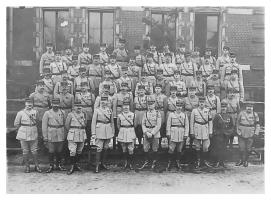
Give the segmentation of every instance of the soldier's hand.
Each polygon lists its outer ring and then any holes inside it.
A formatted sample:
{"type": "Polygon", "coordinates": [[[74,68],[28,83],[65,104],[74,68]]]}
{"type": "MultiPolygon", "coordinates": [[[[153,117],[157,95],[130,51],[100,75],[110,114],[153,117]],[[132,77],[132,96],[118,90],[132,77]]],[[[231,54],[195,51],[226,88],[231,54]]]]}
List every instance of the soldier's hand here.
{"type": "Polygon", "coordinates": [[[190,136],[193,140],[195,137],[195,135],[194,134],[190,134],[190,136]]]}
{"type": "Polygon", "coordinates": [[[152,138],[152,134],[149,132],[147,132],[147,136],[148,138],[152,138]]]}
{"type": "Polygon", "coordinates": [[[185,137],[182,139],[187,140],[187,136],[183,136],[185,137]]]}

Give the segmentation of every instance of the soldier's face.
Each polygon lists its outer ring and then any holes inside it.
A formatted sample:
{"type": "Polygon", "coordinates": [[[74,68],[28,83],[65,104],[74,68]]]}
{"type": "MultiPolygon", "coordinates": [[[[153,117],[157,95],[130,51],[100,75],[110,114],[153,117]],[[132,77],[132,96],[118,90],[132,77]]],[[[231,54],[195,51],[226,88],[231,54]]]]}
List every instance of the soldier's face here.
{"type": "Polygon", "coordinates": [[[74,108],[75,112],[80,113],[82,111],[82,107],[78,106],[74,106],[74,108]]]}
{"type": "Polygon", "coordinates": [[[90,51],[89,50],[89,48],[87,47],[83,47],[83,51],[86,52],[90,51]]]}
{"type": "Polygon", "coordinates": [[[63,74],[62,77],[64,81],[68,80],[68,74],[63,74]]]}
{"type": "Polygon", "coordinates": [[[138,49],[134,49],[134,53],[136,54],[140,54],[140,50],[138,49]]]}
{"type": "Polygon", "coordinates": [[[123,108],[123,112],[129,112],[129,105],[123,105],[122,110],[123,108]]]}
{"type": "Polygon", "coordinates": [[[94,58],[96,59],[93,59],[93,63],[95,64],[99,64],[100,60],[98,58],[94,58]]]}
{"type": "Polygon", "coordinates": [[[236,95],[232,92],[228,92],[230,93],[228,94],[230,98],[232,98],[236,95]]]}
{"type": "Polygon", "coordinates": [[[230,60],[231,62],[235,62],[236,60],[236,58],[235,57],[231,57],[230,60]]]}
{"type": "Polygon", "coordinates": [[[128,71],[127,70],[123,70],[125,71],[122,71],[123,75],[128,75],[128,71]]]}
{"type": "Polygon", "coordinates": [[[250,113],[253,112],[253,106],[246,106],[246,111],[250,113]]]}
{"type": "Polygon", "coordinates": [[[214,90],[212,89],[210,89],[206,92],[208,92],[208,95],[213,95],[214,94],[214,90]]]}
{"type": "Polygon", "coordinates": [[[229,53],[230,52],[226,49],[223,49],[223,52],[225,55],[229,53]]]}
{"type": "Polygon", "coordinates": [[[148,108],[151,110],[153,110],[155,108],[155,104],[148,104],[148,108]]]}
{"type": "Polygon", "coordinates": [[[209,59],[205,59],[205,64],[209,64],[210,62],[210,60],[209,59]]]}
{"type": "Polygon", "coordinates": [[[232,80],[236,80],[238,76],[235,72],[234,74],[231,74],[231,78],[232,80]]]}
{"type": "Polygon", "coordinates": [[[39,91],[43,91],[44,89],[44,85],[38,85],[37,88],[39,91]]]}
{"type": "Polygon", "coordinates": [[[227,108],[228,107],[225,106],[221,107],[221,111],[222,113],[226,113],[227,112],[227,108]]]}
{"type": "Polygon", "coordinates": [[[194,54],[195,56],[199,56],[200,52],[199,51],[195,51],[194,54]]]}
{"type": "Polygon", "coordinates": [[[64,94],[68,92],[68,89],[65,85],[62,90],[62,91],[64,94]]]}
{"type": "Polygon", "coordinates": [[[180,79],[180,74],[178,73],[174,73],[174,78],[176,79],[180,79]]]}
{"type": "Polygon", "coordinates": [[[124,43],[119,43],[119,48],[122,49],[126,46],[125,45],[124,43]]]}
{"type": "Polygon", "coordinates": [[[185,52],[185,47],[181,47],[179,48],[180,52],[183,52],[181,53],[185,52]]]}
{"type": "Polygon", "coordinates": [[[214,80],[218,79],[218,74],[214,74],[212,75],[214,80]]]}
{"type": "Polygon", "coordinates": [[[200,74],[196,75],[197,79],[201,79],[202,77],[202,75],[198,75],[200,74]]]}
{"type": "Polygon", "coordinates": [[[105,52],[106,51],[106,47],[100,47],[100,51],[105,52]]]}
{"type": "Polygon", "coordinates": [[[103,107],[107,106],[107,101],[101,101],[101,106],[103,107]]]}
{"type": "Polygon", "coordinates": [[[121,86],[120,89],[122,92],[125,92],[129,89],[125,86],[121,86]]]}
{"type": "Polygon", "coordinates": [[[178,105],[177,107],[176,105],[176,110],[177,112],[181,112],[183,107],[178,105]]]}
{"type": "Polygon", "coordinates": [[[111,64],[115,64],[116,63],[116,59],[114,58],[110,58],[110,62],[111,64]]]}
{"type": "Polygon", "coordinates": [[[135,65],[135,60],[131,59],[130,59],[129,63],[131,64],[129,65],[135,65]]]}
{"type": "Polygon", "coordinates": [[[171,95],[171,96],[175,97],[177,93],[177,91],[173,90],[174,91],[170,91],[171,95]]]}
{"type": "Polygon", "coordinates": [[[155,87],[155,92],[157,93],[161,93],[162,90],[161,87],[155,87]]]}
{"type": "Polygon", "coordinates": [[[142,76],[141,79],[142,82],[146,82],[146,76],[142,76]]]}
{"type": "Polygon", "coordinates": [[[72,50],[70,49],[66,49],[65,52],[66,55],[71,55],[72,54],[72,50]]]}
{"type": "Polygon", "coordinates": [[[51,78],[51,75],[50,74],[46,74],[45,77],[47,79],[51,78]]]}
{"type": "Polygon", "coordinates": [[[54,110],[58,110],[59,108],[59,104],[52,104],[53,111],[54,110]]]}
{"type": "Polygon", "coordinates": [[[211,51],[207,51],[206,50],[205,55],[210,56],[211,56],[211,51]]]}
{"type": "Polygon", "coordinates": [[[150,46],[151,51],[156,51],[156,47],[154,46],[150,46]]]}
{"type": "Polygon", "coordinates": [[[191,60],[191,56],[186,56],[188,57],[185,57],[186,62],[190,62],[191,60]]]}
{"type": "Polygon", "coordinates": [[[53,47],[51,46],[47,46],[46,48],[49,53],[51,53],[53,49],[53,47]]]}
{"type": "Polygon", "coordinates": [[[158,74],[157,72],[157,79],[159,79],[163,78],[163,73],[159,72],[158,74]]]}
{"type": "Polygon", "coordinates": [[[143,89],[139,89],[139,91],[138,91],[140,95],[144,95],[145,94],[145,90],[143,89]]]}
{"type": "Polygon", "coordinates": [[[33,108],[33,103],[29,102],[25,102],[25,107],[28,111],[29,110],[33,108]]]}
{"type": "Polygon", "coordinates": [[[59,61],[61,60],[61,55],[60,54],[56,54],[55,57],[56,60],[59,61]]]}
{"type": "Polygon", "coordinates": [[[151,57],[147,57],[147,61],[151,63],[152,61],[153,63],[153,58],[151,57]]]}
{"type": "Polygon", "coordinates": [[[170,56],[166,56],[165,59],[166,62],[169,63],[171,62],[171,57],[170,56]]]}
{"type": "Polygon", "coordinates": [[[169,46],[167,45],[165,45],[164,48],[165,51],[168,51],[169,50],[169,46]]]}
{"type": "Polygon", "coordinates": [[[202,109],[205,105],[205,101],[199,101],[199,105],[202,109]]]}
{"type": "Polygon", "coordinates": [[[87,90],[87,87],[83,86],[82,88],[81,86],[81,91],[84,92],[88,91],[87,90]]]}
{"type": "Polygon", "coordinates": [[[196,90],[194,89],[189,89],[189,95],[193,95],[192,96],[196,94],[196,90]]]}
{"type": "Polygon", "coordinates": [[[85,71],[81,71],[80,74],[82,77],[85,77],[86,73],[85,71]]]}

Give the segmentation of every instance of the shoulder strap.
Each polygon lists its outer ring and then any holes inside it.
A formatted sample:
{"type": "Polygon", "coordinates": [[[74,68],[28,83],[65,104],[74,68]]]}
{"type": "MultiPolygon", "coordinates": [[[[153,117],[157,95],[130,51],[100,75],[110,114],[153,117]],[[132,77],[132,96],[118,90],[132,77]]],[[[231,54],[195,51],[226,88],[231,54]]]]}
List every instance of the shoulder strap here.
{"type": "Polygon", "coordinates": [[[202,114],[199,110],[197,107],[197,109],[201,117],[204,121],[206,123],[208,123],[208,121],[204,118],[202,114]]]}
{"type": "Polygon", "coordinates": [[[134,125],[131,121],[127,119],[123,113],[124,112],[121,113],[127,122],[132,126],[134,125]]]}

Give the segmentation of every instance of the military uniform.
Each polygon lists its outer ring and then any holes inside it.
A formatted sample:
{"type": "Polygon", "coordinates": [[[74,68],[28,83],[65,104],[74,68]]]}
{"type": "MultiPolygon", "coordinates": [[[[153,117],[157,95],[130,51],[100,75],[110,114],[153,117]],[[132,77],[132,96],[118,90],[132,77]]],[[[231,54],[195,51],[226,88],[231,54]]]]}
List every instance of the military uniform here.
{"type": "Polygon", "coordinates": [[[43,77],[42,81],[44,82],[44,93],[48,94],[47,95],[52,97],[53,95],[54,88],[55,86],[53,81],[51,77],[51,73],[50,68],[44,68],[43,71],[43,77]]]}
{"type": "Polygon", "coordinates": [[[64,57],[63,55],[62,57],[62,61],[66,64],[67,68],[68,68],[73,65],[73,58],[72,60],[73,56],[72,49],[71,47],[67,47],[66,49],[65,47],[65,51],[70,50],[70,54],[65,53],[64,57]]]}
{"type": "MultiPolygon", "coordinates": [[[[258,114],[252,110],[251,111],[245,110],[240,112],[237,119],[237,129],[238,139],[240,154],[241,159],[239,163],[235,164],[238,166],[243,164],[244,168],[248,166],[248,155],[252,148],[253,140],[255,136],[259,135],[260,127],[258,114]]],[[[253,107],[253,104],[249,102],[246,106],[249,107],[253,107]]]]}
{"type": "Polygon", "coordinates": [[[235,95],[239,101],[243,102],[244,100],[244,88],[243,83],[239,78],[238,80],[237,73],[239,71],[235,70],[232,70],[231,72],[232,76],[236,76],[234,77],[233,77],[228,81],[223,83],[227,84],[225,85],[224,85],[226,93],[228,93],[228,90],[231,90],[235,95]]]}
{"type": "Polygon", "coordinates": [[[216,69],[214,69],[211,76],[208,79],[207,77],[207,82],[206,80],[207,85],[213,85],[214,87],[214,94],[219,97],[222,98],[221,95],[221,88],[222,84],[220,79],[219,78],[219,71],[216,69]]]}
{"type": "MultiPolygon", "coordinates": [[[[220,113],[221,111],[221,107],[220,98],[214,94],[211,95],[207,94],[206,97],[205,106],[210,109],[211,115],[212,113],[212,117],[213,119],[216,113],[220,113]]],[[[213,85],[209,85],[208,87],[207,85],[207,91],[210,90],[214,90],[214,86],[213,85]]]]}
{"type": "Polygon", "coordinates": [[[49,173],[52,172],[54,165],[54,157],[56,157],[56,167],[61,170],[63,171],[65,170],[60,163],[63,156],[62,154],[64,143],[66,139],[66,135],[64,127],[65,123],[65,116],[64,112],[60,109],[58,109],[60,101],[59,99],[52,99],[52,105],[53,107],[57,106],[57,109],[51,109],[48,111],[46,111],[43,117],[42,122],[42,127],[43,139],[46,144],[47,142],[49,153],[49,158],[50,168],[45,172],[49,173]]]}
{"type": "MultiPolygon", "coordinates": [[[[194,63],[190,60],[189,62],[185,61],[185,62],[181,64],[180,69],[181,75],[183,79],[187,86],[188,85],[193,81],[193,80],[195,76],[195,72],[197,71],[197,67],[195,63],[194,63]]],[[[186,51],[185,56],[186,58],[191,56],[191,53],[187,52],[186,51]]]]}
{"type": "Polygon", "coordinates": [[[109,63],[109,56],[106,51],[107,46],[106,43],[102,43],[100,46],[100,51],[98,55],[99,55],[100,60],[100,64],[104,66],[108,63],[109,63]],[[102,49],[103,47],[103,51],[102,49]]]}
{"type": "MultiPolygon", "coordinates": [[[[168,97],[167,102],[167,117],[165,118],[168,118],[168,116],[171,112],[175,112],[176,110],[176,102],[178,98],[177,96],[172,96],[172,94],[168,97]]],[[[177,92],[177,86],[171,86],[170,89],[171,92],[177,92]]]]}
{"type": "MultiPolygon", "coordinates": [[[[156,77],[156,73],[158,66],[156,63],[152,62],[150,64],[147,60],[147,63],[145,63],[142,69],[143,70],[141,71],[146,73],[146,78],[148,83],[149,82],[153,85],[155,84],[156,80],[155,75],[156,77]]],[[[149,56],[148,54],[147,56],[149,56]]]]}
{"type": "Polygon", "coordinates": [[[206,94],[206,84],[203,80],[202,77],[202,71],[196,71],[196,77],[189,85],[188,83],[187,87],[193,86],[192,85],[196,87],[196,95],[199,96],[205,96],[206,94]]]}
{"type": "Polygon", "coordinates": [[[202,61],[200,55],[200,48],[199,47],[195,47],[193,52],[192,55],[192,62],[196,64],[198,69],[200,69],[198,68],[202,65],[202,61]]]}
{"type": "MultiPolygon", "coordinates": [[[[160,112],[161,116],[161,127],[160,131],[161,133],[161,137],[165,137],[166,135],[165,129],[166,127],[165,128],[166,120],[166,114],[165,116],[167,109],[167,96],[162,93],[154,93],[154,95],[153,95],[155,99],[155,109],[160,112]]],[[[163,88],[162,87],[162,85],[157,84],[155,87],[163,88]]]]}
{"type": "Polygon", "coordinates": [[[156,64],[160,64],[160,61],[161,59],[158,52],[155,50],[156,51],[151,51],[148,53],[152,54],[153,58],[153,60],[156,64]]]}
{"type": "Polygon", "coordinates": [[[227,53],[222,52],[224,53],[219,57],[218,58],[216,62],[216,69],[220,70],[219,71],[220,76],[221,76],[223,67],[225,66],[223,65],[230,63],[230,58],[228,54],[230,49],[229,47],[225,46],[223,47],[223,51],[227,51],[227,53]]]}
{"type": "Polygon", "coordinates": [[[234,125],[236,125],[237,116],[240,110],[240,108],[239,99],[235,96],[234,92],[230,89],[229,91],[228,89],[228,94],[226,99],[223,99],[228,103],[227,112],[227,113],[231,115],[234,120],[234,125]]]}
{"type": "Polygon", "coordinates": [[[153,93],[153,84],[150,82],[146,81],[146,75],[145,72],[142,72],[142,79],[145,79],[143,82],[142,80],[136,84],[135,91],[135,96],[138,96],[138,89],[140,85],[143,85],[144,86],[145,94],[148,95],[152,95],[153,93]]]}
{"type": "MultiPolygon", "coordinates": [[[[55,55],[53,51],[51,52],[48,51],[43,54],[42,55],[40,60],[39,69],[39,70],[42,75],[43,69],[45,67],[51,66],[50,65],[53,61],[54,63],[55,57],[55,55]]],[[[47,43],[46,46],[47,47],[53,48],[53,44],[51,43],[47,43]]]]}
{"type": "MultiPolygon", "coordinates": [[[[169,80],[169,82],[174,80],[174,73],[177,69],[177,66],[173,63],[168,63],[166,62],[162,64],[161,63],[160,67],[163,71],[163,75],[168,82],[169,80]]],[[[164,56],[170,56],[172,55],[168,53],[164,56]]]]}
{"type": "Polygon", "coordinates": [[[216,61],[215,57],[211,55],[212,53],[212,49],[211,48],[207,48],[205,49],[205,53],[204,57],[201,58],[203,64],[204,62],[205,57],[207,57],[209,59],[210,63],[211,64],[215,66],[216,65],[216,61]]]}
{"type": "Polygon", "coordinates": [[[74,111],[70,112],[67,117],[66,119],[65,126],[68,132],[67,136],[68,146],[70,153],[70,158],[72,166],[71,167],[67,174],[69,175],[73,173],[76,170],[81,171],[80,167],[78,165],[79,160],[81,156],[83,148],[84,148],[84,143],[87,138],[85,129],[86,127],[86,115],[80,110],[78,109],[82,108],[80,103],[81,102],[77,101],[74,104],[74,111]]]}
{"type": "MultiPolygon", "coordinates": [[[[103,67],[104,68],[102,64],[97,64],[95,61],[94,63],[89,65],[88,75],[89,77],[93,82],[95,93],[96,97],[98,94],[99,86],[102,81],[104,74],[103,76],[104,71],[103,67]]],[[[98,55],[93,55],[93,59],[95,60],[96,59],[100,59],[100,56],[98,55]]]]}
{"type": "MultiPolygon", "coordinates": [[[[168,90],[166,93],[168,97],[170,95],[170,91],[169,90],[171,86],[177,86],[177,96],[180,98],[184,98],[187,94],[186,86],[185,82],[180,79],[175,80],[177,79],[175,77],[173,78],[175,79],[170,82],[169,83],[167,89],[168,87],[167,91],[168,90]]],[[[174,73],[174,77],[175,76],[178,74],[180,74],[180,72],[179,71],[175,71],[174,73]]]]}
{"type": "MultiPolygon", "coordinates": [[[[119,65],[122,66],[127,64],[129,58],[128,57],[128,51],[124,46],[122,49],[120,48],[115,49],[113,52],[113,54],[117,55],[116,56],[116,60],[119,65]]],[[[126,41],[125,39],[121,39],[120,37],[119,42],[119,43],[125,45],[126,41]]]]}
{"type": "Polygon", "coordinates": [[[82,46],[83,48],[83,52],[78,55],[78,65],[81,66],[85,67],[88,72],[89,66],[92,62],[92,55],[88,52],[89,50],[89,45],[86,43],[85,42],[82,46]]]}
{"type": "Polygon", "coordinates": [[[134,90],[132,90],[133,95],[134,94],[135,86],[137,83],[138,82],[139,82],[141,75],[141,68],[135,64],[135,62],[134,58],[130,58],[130,61],[128,65],[128,76],[131,80],[132,78],[133,86],[134,86],[134,90]]]}
{"type": "Polygon", "coordinates": [[[118,90],[119,90],[122,83],[127,83],[128,85],[128,89],[127,91],[131,93],[134,92],[135,89],[133,79],[131,79],[128,75],[128,68],[127,66],[123,66],[122,69],[123,75],[116,81],[117,83],[118,90]]]}
{"type": "Polygon", "coordinates": [[[23,154],[23,158],[26,168],[25,172],[28,173],[30,172],[30,167],[29,160],[30,152],[31,152],[34,159],[35,166],[35,170],[39,172],[42,172],[39,168],[38,161],[38,132],[37,125],[38,111],[33,109],[32,110],[33,103],[31,99],[27,99],[25,100],[26,104],[26,108],[18,112],[14,121],[14,127],[18,128],[16,139],[20,141],[21,146],[23,154]]]}
{"type": "MultiPolygon", "coordinates": [[[[108,98],[108,102],[107,106],[113,110],[113,103],[115,96],[110,96],[109,94],[109,90],[110,86],[108,85],[104,85],[104,91],[106,87],[106,91],[105,91],[100,95],[105,96],[109,97],[108,98]]],[[[101,101],[101,96],[97,96],[95,101],[94,108],[95,109],[99,107],[100,107],[101,101]]]]}
{"type": "MultiPolygon", "coordinates": [[[[113,113],[111,109],[106,106],[104,108],[103,103],[99,108],[95,109],[94,112],[92,122],[92,136],[96,139],[95,143],[97,147],[96,158],[96,167],[95,172],[99,172],[99,170],[100,164],[105,168],[104,163],[106,159],[107,155],[107,150],[109,149],[109,145],[110,141],[114,136],[114,130],[113,113]],[[103,150],[104,150],[103,155],[102,163],[101,164],[100,162],[102,154],[101,156],[103,150]]],[[[101,102],[105,102],[105,104],[107,103],[108,99],[108,97],[104,96],[101,97],[101,102]]]]}
{"type": "Polygon", "coordinates": [[[74,89],[75,93],[78,92],[82,91],[81,90],[80,88],[81,82],[88,82],[88,90],[91,90],[89,91],[94,92],[95,89],[94,84],[92,80],[93,79],[88,78],[86,75],[86,68],[84,67],[80,67],[79,72],[80,75],[74,79],[74,89]]]}
{"type": "MultiPolygon", "coordinates": [[[[102,82],[100,83],[99,88],[99,94],[100,96],[103,92],[104,94],[104,85],[109,85],[109,92],[110,96],[115,96],[113,95],[117,93],[117,86],[115,82],[110,79],[107,79],[107,78],[102,82]]],[[[105,74],[107,74],[110,72],[106,71],[105,70],[105,74]]]]}
{"type": "Polygon", "coordinates": [[[194,95],[192,95],[192,96],[188,94],[188,96],[184,98],[184,107],[187,115],[190,120],[190,118],[192,110],[198,107],[199,101],[198,96],[194,95]]]}
{"type": "Polygon", "coordinates": [[[55,61],[50,64],[50,68],[52,73],[52,78],[55,84],[56,84],[56,83],[61,81],[61,75],[63,70],[67,71],[67,67],[65,63],[62,61],[60,55],[61,57],[61,52],[57,51],[59,52],[56,52],[56,56],[59,56],[59,60],[57,60],[57,57],[55,61]]]}
{"type": "Polygon", "coordinates": [[[202,76],[204,81],[205,81],[210,77],[212,73],[215,68],[215,65],[212,64],[208,62],[207,64],[206,61],[208,58],[205,58],[205,59],[202,65],[200,66],[199,71],[202,71],[202,76]]]}
{"type": "Polygon", "coordinates": [[[139,47],[138,45],[134,47],[134,52],[135,62],[138,67],[142,68],[144,64],[146,61],[145,57],[140,53],[140,45],[139,47]]]}
{"type": "Polygon", "coordinates": [[[78,65],[78,55],[73,55],[72,58],[72,65],[70,65],[69,64],[68,69],[67,71],[69,75],[69,79],[72,80],[74,80],[78,75],[79,77],[79,73],[80,65],[78,65]]]}
{"type": "Polygon", "coordinates": [[[62,73],[62,80],[59,82],[57,82],[54,88],[54,96],[55,96],[61,93],[63,89],[63,83],[63,82],[67,82],[67,84],[64,84],[68,89],[68,92],[71,94],[75,93],[74,92],[73,86],[73,82],[69,80],[68,81],[68,76],[67,71],[63,71],[62,73]],[[65,77],[64,79],[63,77],[64,75],[65,77]]]}
{"type": "Polygon", "coordinates": [[[113,66],[110,62],[110,64],[106,65],[104,69],[105,71],[109,71],[110,73],[110,78],[115,81],[116,80],[120,78],[121,74],[121,66],[115,63],[113,66]]]}
{"type": "Polygon", "coordinates": [[[154,85],[158,85],[157,84],[162,86],[162,93],[167,95],[167,94],[166,92],[169,84],[163,76],[163,70],[158,68],[157,71],[156,80],[156,84],[154,85]]]}

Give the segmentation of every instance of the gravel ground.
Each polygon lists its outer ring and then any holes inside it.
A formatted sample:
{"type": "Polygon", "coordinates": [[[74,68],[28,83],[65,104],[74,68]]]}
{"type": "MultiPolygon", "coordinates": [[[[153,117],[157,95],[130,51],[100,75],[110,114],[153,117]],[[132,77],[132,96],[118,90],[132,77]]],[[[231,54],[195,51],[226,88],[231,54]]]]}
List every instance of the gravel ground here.
{"type": "MultiPolygon", "coordinates": [[[[158,173],[148,170],[138,172],[132,171],[123,171],[117,166],[114,167],[107,171],[96,174],[91,171],[86,169],[82,172],[76,172],[72,175],[68,176],[63,172],[54,172],[50,174],[43,174],[33,173],[27,174],[23,173],[25,167],[10,165],[7,168],[7,193],[184,193],[231,193],[244,193],[255,194],[264,193],[264,164],[250,164],[248,168],[240,167],[235,167],[233,163],[227,163],[227,170],[219,169],[214,173],[202,172],[197,174],[177,171],[174,169],[169,172],[158,173]]],[[[44,169],[48,166],[42,165],[42,168],[44,169]]]]}

